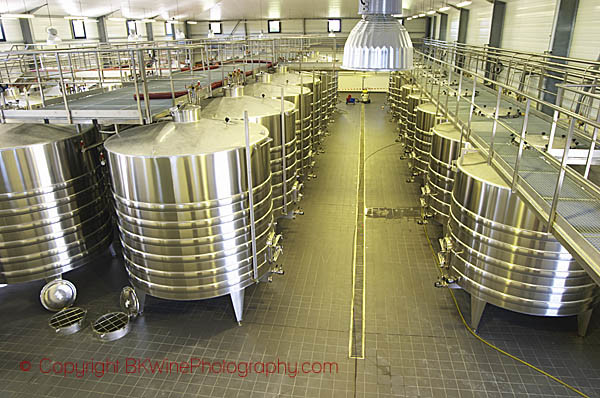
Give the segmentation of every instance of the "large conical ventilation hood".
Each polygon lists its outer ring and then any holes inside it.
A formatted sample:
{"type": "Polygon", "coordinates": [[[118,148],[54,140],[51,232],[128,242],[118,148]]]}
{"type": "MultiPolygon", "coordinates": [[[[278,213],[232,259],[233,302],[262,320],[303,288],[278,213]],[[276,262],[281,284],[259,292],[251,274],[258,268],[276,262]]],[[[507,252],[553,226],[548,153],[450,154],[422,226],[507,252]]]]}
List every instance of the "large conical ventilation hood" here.
{"type": "Polygon", "coordinates": [[[352,30],[345,42],[342,69],[369,71],[396,71],[413,69],[413,49],[411,40],[408,33],[399,20],[392,16],[392,14],[402,14],[401,0],[359,0],[359,12],[363,17],[352,30]]]}

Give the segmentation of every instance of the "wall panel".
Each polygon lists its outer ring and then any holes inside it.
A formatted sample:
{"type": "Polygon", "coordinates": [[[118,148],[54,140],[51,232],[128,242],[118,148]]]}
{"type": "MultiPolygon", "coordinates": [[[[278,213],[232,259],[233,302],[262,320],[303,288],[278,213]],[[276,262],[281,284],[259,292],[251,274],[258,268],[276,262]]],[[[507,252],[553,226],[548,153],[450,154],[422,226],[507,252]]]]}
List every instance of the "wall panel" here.
{"type": "Polygon", "coordinates": [[[579,0],[579,5],[571,45],[570,55],[571,57],[595,60],[600,56],[600,1],[596,0],[579,0]]]}
{"type": "Polygon", "coordinates": [[[518,1],[512,0],[506,2],[506,11],[503,30],[501,47],[514,50],[529,51],[541,53],[549,49],[550,39],[552,32],[556,2],[555,0],[536,0],[518,1]]]}

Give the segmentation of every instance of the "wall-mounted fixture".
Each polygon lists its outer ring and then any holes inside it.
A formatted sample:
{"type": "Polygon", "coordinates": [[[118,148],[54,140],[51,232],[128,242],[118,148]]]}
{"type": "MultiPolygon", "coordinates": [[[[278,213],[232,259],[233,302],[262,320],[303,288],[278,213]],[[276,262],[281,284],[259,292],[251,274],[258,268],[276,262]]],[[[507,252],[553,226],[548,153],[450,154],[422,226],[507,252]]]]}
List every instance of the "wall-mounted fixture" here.
{"type": "Polygon", "coordinates": [[[4,14],[1,14],[1,18],[4,19],[31,19],[35,17],[33,14],[13,14],[8,13],[4,14]]]}
{"type": "Polygon", "coordinates": [[[408,33],[400,21],[391,15],[402,14],[402,0],[359,0],[359,13],[363,17],[352,30],[347,38],[344,50],[342,68],[351,70],[372,71],[395,71],[413,69],[413,46],[408,33]]]}

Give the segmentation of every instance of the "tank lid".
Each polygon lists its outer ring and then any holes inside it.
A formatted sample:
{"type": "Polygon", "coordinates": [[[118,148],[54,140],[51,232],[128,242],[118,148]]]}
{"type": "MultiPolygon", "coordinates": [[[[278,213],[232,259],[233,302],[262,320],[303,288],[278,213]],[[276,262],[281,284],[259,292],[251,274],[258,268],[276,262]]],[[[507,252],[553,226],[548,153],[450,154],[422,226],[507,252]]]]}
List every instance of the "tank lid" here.
{"type": "MultiPolygon", "coordinates": [[[[211,100],[209,104],[205,107],[203,112],[206,117],[223,120],[226,118],[233,119],[243,119],[244,115],[244,111],[248,111],[249,118],[266,117],[276,115],[280,115],[281,111],[281,101],[273,98],[257,98],[249,96],[242,96],[240,97],[221,97],[211,100]]],[[[294,102],[284,101],[284,110],[291,113],[295,108],[294,102]]]]}
{"type": "MultiPolygon", "coordinates": [[[[432,115],[436,113],[437,106],[434,104],[430,102],[419,105],[418,107],[421,111],[432,114],[432,115]]],[[[440,113],[438,109],[438,118],[440,115],[440,113]]]]}
{"type": "MultiPolygon", "coordinates": [[[[300,85],[298,84],[307,85],[313,83],[313,75],[305,73],[300,74],[300,73],[291,72],[289,73],[278,73],[271,75],[271,83],[281,84],[300,85]]],[[[314,80],[315,83],[320,83],[320,78],[315,75],[314,80]]]]}
{"type": "Polygon", "coordinates": [[[186,104],[180,105],[170,108],[170,112],[173,118],[176,123],[186,123],[199,121],[201,118],[201,106],[187,103],[186,104]]]}
{"type": "Polygon", "coordinates": [[[302,94],[310,94],[311,92],[309,88],[300,86],[291,85],[287,85],[264,83],[255,83],[245,87],[245,95],[261,98],[281,98],[281,91],[283,87],[284,92],[284,96],[294,96],[302,94]]]}
{"type": "Polygon", "coordinates": [[[457,163],[458,169],[462,172],[476,179],[495,186],[506,189],[510,189],[509,185],[504,180],[491,165],[488,165],[487,161],[479,152],[473,151],[475,152],[469,152],[460,157],[457,163]]]}
{"type": "MultiPolygon", "coordinates": [[[[128,129],[117,135],[114,135],[105,141],[106,152],[128,156],[152,157],[190,156],[224,152],[245,147],[245,127],[243,121],[229,120],[200,119],[196,122],[185,123],[163,122],[128,129]]],[[[255,145],[268,139],[269,134],[267,128],[254,123],[250,123],[250,144],[255,145]]]]}
{"type": "Polygon", "coordinates": [[[461,131],[455,127],[453,123],[449,122],[446,122],[435,125],[432,130],[433,133],[442,137],[446,139],[454,141],[459,142],[461,137],[461,131]]]}
{"type": "MultiPolygon", "coordinates": [[[[57,125],[25,123],[20,123],[16,124],[0,124],[0,150],[11,149],[62,141],[78,136],[80,134],[77,130],[76,126],[70,125],[57,125]]],[[[82,132],[88,131],[94,127],[90,124],[83,127],[82,132]]]]}
{"type": "Polygon", "coordinates": [[[402,86],[401,85],[401,89],[407,90],[420,91],[420,87],[414,84],[406,84],[402,86]]]}
{"type": "Polygon", "coordinates": [[[239,97],[244,96],[245,88],[243,85],[231,85],[224,88],[224,93],[226,97],[239,97]]]}

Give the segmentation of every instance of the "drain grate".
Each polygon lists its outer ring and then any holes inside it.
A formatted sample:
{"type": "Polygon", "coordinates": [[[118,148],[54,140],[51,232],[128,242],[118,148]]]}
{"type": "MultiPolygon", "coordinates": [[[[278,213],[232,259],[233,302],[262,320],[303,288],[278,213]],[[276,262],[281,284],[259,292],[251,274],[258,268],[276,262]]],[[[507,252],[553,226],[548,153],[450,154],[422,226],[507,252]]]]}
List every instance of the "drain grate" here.
{"type": "Polygon", "coordinates": [[[118,339],[126,335],[129,331],[129,315],[123,312],[113,312],[100,316],[93,324],[93,329],[99,338],[103,340],[110,341],[118,339]]]}
{"type": "Polygon", "coordinates": [[[77,332],[83,328],[84,322],[88,311],[78,307],[71,307],[60,311],[51,317],[49,321],[49,326],[54,329],[58,333],[64,335],[69,335],[77,332]]]}
{"type": "Polygon", "coordinates": [[[421,214],[421,207],[392,208],[380,207],[367,208],[366,217],[375,218],[398,219],[410,219],[419,218],[421,214]]]}

